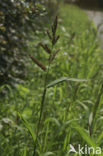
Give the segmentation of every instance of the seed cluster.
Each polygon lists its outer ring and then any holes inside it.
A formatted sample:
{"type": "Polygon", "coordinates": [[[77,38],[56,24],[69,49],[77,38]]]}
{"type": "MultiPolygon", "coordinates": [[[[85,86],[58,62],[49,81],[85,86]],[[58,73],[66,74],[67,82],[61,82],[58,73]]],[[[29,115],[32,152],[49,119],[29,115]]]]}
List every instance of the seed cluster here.
{"type": "MultiPolygon", "coordinates": [[[[52,46],[53,48],[55,44],[56,44],[60,37],[61,36],[57,35],[56,34],[58,23],[58,18],[57,15],[52,26],[51,27],[51,34],[47,29],[47,34],[51,42],[52,46]]],[[[43,48],[45,52],[49,54],[49,60],[48,58],[50,64],[55,58],[55,57],[60,50],[61,49],[57,49],[57,50],[53,52],[53,49],[48,46],[48,45],[41,42],[38,44],[43,48]]],[[[36,65],[37,63],[37,67],[38,66],[44,71],[46,71],[46,69],[45,65],[32,56],[30,54],[29,56],[36,65]]]]}

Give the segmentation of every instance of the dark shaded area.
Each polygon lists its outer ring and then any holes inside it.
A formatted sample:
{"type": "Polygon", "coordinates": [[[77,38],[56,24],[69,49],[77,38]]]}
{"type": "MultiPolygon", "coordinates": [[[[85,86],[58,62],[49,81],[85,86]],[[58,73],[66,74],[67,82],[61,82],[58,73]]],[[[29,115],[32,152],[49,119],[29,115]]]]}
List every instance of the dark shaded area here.
{"type": "Polygon", "coordinates": [[[10,83],[12,84],[16,82],[16,81],[20,82],[25,76],[25,71],[23,70],[25,65],[25,61],[24,56],[27,55],[25,51],[26,51],[27,45],[27,41],[29,37],[29,31],[32,30],[34,31],[35,29],[35,22],[31,20],[35,18],[39,15],[39,10],[35,5],[35,3],[31,2],[28,3],[23,1],[16,1],[18,2],[4,0],[1,4],[0,2],[0,85],[1,85],[5,83],[10,83]]]}
{"type": "Polygon", "coordinates": [[[65,0],[65,2],[72,3],[77,5],[82,8],[89,9],[93,10],[91,9],[95,10],[94,9],[98,10],[103,8],[103,0],[65,0]]]}
{"type": "Polygon", "coordinates": [[[98,9],[96,10],[101,9],[103,8],[103,0],[80,0],[76,3],[81,7],[82,7],[90,9],[98,9]]]}

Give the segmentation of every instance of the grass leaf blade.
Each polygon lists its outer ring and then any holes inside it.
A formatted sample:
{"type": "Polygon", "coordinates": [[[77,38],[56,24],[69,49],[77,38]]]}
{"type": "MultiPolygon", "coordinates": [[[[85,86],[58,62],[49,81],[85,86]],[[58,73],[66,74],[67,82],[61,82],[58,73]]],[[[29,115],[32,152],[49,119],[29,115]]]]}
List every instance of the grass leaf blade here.
{"type": "Polygon", "coordinates": [[[48,84],[46,88],[49,88],[54,86],[65,81],[69,81],[78,82],[84,82],[88,80],[82,79],[72,78],[62,77],[62,78],[55,80],[48,84]]]}
{"type": "Polygon", "coordinates": [[[27,128],[31,135],[34,142],[35,144],[36,137],[32,129],[32,128],[26,119],[19,113],[18,114],[21,118],[26,128],[27,128]]]}

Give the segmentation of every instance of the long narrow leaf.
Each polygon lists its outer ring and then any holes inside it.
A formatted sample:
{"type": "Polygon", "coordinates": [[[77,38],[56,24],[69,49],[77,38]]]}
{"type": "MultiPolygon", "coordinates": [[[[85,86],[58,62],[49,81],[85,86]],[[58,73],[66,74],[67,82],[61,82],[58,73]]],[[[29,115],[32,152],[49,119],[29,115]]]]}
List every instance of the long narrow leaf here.
{"type": "Polygon", "coordinates": [[[103,139],[103,131],[97,139],[97,144],[99,144],[100,146],[100,144],[103,139]]]}
{"type": "Polygon", "coordinates": [[[23,156],[26,156],[27,151],[27,147],[25,147],[24,151],[23,156]]]}
{"type": "Polygon", "coordinates": [[[62,78],[55,80],[49,84],[48,84],[46,88],[49,88],[54,86],[65,81],[69,81],[78,82],[83,82],[88,81],[84,79],[80,79],[72,78],[62,77],[62,78]]]}
{"type": "Polygon", "coordinates": [[[24,119],[24,117],[19,113],[18,113],[22,120],[26,128],[27,128],[31,135],[34,142],[35,144],[36,136],[34,133],[32,128],[26,119],[24,119]]]}
{"type": "Polygon", "coordinates": [[[48,156],[52,155],[53,156],[55,154],[52,152],[47,152],[42,155],[43,156],[48,156]]]}
{"type": "Polygon", "coordinates": [[[85,131],[85,130],[76,124],[73,124],[73,127],[81,136],[87,143],[89,145],[95,148],[96,148],[96,146],[93,140],[92,141],[92,137],[91,139],[90,137],[85,131]]]}

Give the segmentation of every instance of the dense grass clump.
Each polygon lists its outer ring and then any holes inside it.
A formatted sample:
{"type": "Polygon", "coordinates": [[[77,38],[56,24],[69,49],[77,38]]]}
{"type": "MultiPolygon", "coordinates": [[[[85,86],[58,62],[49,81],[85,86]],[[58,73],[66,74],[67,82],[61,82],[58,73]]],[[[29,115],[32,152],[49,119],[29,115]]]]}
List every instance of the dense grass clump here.
{"type": "MultiPolygon", "coordinates": [[[[13,156],[11,155],[20,156],[32,156],[34,151],[35,139],[36,141],[36,155],[43,156],[53,155],[62,156],[68,156],[68,152],[71,144],[77,148],[78,143],[82,146],[86,145],[94,147],[99,146],[102,148],[103,141],[102,140],[103,133],[102,116],[103,112],[102,103],[103,99],[102,95],[103,91],[102,81],[103,77],[101,60],[101,56],[102,52],[98,47],[96,36],[96,29],[93,23],[89,21],[86,15],[83,11],[76,7],[67,5],[61,5],[60,9],[60,13],[58,21],[58,28],[56,33],[60,35],[60,38],[54,47],[54,52],[56,49],[60,49],[60,51],[55,57],[51,65],[46,82],[46,87],[47,87],[45,99],[42,112],[42,117],[40,120],[41,99],[44,88],[45,71],[40,69],[37,65],[33,63],[28,56],[28,60],[31,64],[28,75],[28,81],[21,85],[20,84],[16,86],[16,89],[12,89],[8,86],[3,86],[0,88],[2,91],[3,87],[8,87],[9,93],[5,98],[1,98],[0,101],[1,106],[0,113],[0,132],[1,130],[0,139],[0,153],[4,156],[13,156]],[[40,118],[38,136],[36,136],[37,134],[38,121],[40,118]]],[[[43,40],[43,44],[49,44],[49,49],[53,48],[51,43],[47,37],[40,33],[34,43],[32,41],[30,44],[30,55],[35,55],[36,59],[43,63],[48,68],[48,53],[45,53],[45,47],[43,50],[43,46],[38,46],[43,40]],[[37,54],[33,52],[33,46],[38,49],[37,54]]],[[[51,25],[47,27],[50,29],[51,25]]]]}

